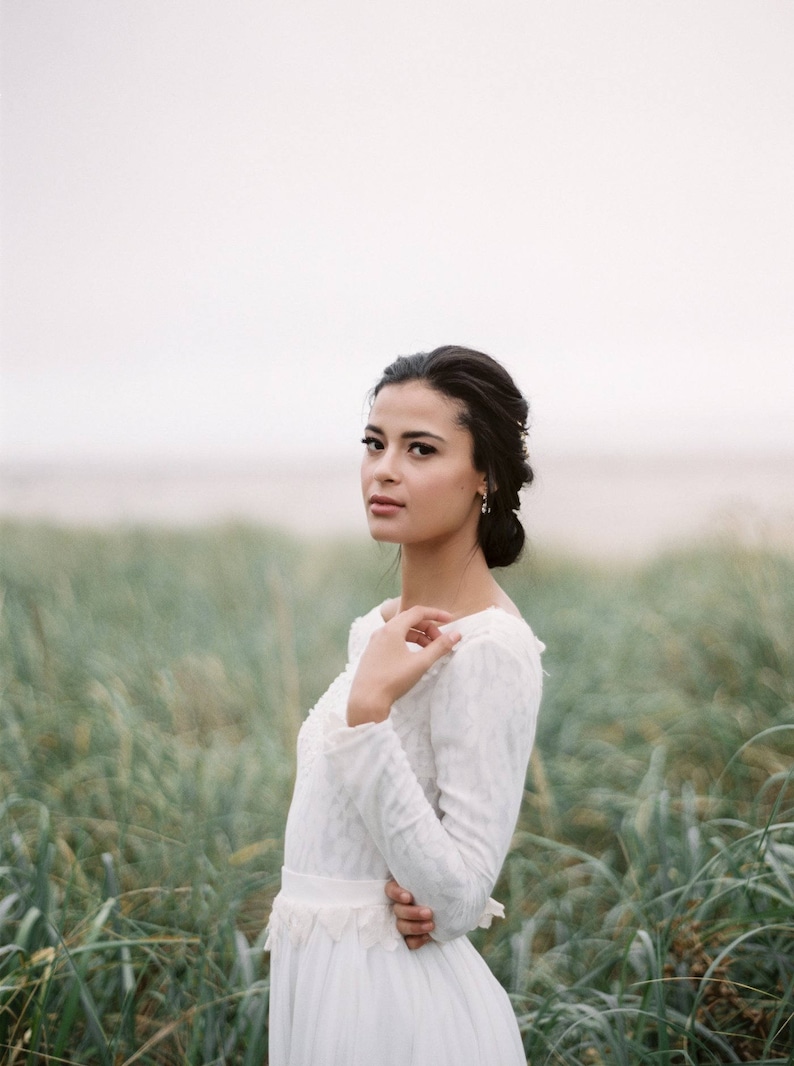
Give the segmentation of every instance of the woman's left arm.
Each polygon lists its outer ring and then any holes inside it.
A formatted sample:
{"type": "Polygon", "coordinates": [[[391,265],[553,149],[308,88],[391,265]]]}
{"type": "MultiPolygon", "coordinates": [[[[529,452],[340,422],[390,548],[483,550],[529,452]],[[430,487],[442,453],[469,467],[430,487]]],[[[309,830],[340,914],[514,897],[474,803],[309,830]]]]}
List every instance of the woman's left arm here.
{"type": "Polygon", "coordinates": [[[440,816],[427,800],[389,718],[335,732],[328,753],[395,878],[420,904],[433,910],[434,939],[449,940],[474,928],[482,915],[508,849],[518,815],[540,698],[541,678],[539,651],[531,633],[503,631],[500,625],[494,633],[470,634],[441,666],[430,696],[431,741],[436,765],[440,816]]]}

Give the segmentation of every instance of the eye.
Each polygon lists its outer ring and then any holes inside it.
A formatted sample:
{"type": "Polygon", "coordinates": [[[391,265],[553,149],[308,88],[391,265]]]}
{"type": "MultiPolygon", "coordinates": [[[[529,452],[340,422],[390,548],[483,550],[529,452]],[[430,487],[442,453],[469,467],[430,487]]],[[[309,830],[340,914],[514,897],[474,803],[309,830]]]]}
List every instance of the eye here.
{"type": "Polygon", "coordinates": [[[437,452],[436,448],[426,443],[418,441],[411,444],[409,451],[416,450],[415,454],[422,456],[427,456],[437,452]]]}
{"type": "Polygon", "coordinates": [[[383,444],[379,439],[371,436],[366,436],[360,441],[365,445],[367,450],[371,452],[382,450],[383,444]]]}

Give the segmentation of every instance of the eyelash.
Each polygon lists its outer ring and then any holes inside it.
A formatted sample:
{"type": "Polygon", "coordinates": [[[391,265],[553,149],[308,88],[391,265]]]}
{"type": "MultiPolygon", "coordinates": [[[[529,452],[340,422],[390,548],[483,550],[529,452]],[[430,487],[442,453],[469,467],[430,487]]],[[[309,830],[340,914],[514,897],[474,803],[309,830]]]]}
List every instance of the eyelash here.
{"type": "MultiPolygon", "coordinates": [[[[409,451],[415,448],[422,449],[417,453],[423,457],[431,455],[438,450],[434,447],[424,442],[418,441],[413,441],[409,446],[409,451]]],[[[371,451],[375,451],[382,450],[383,446],[382,442],[377,438],[366,436],[360,441],[371,451]],[[378,444],[381,447],[371,447],[378,444]]]]}

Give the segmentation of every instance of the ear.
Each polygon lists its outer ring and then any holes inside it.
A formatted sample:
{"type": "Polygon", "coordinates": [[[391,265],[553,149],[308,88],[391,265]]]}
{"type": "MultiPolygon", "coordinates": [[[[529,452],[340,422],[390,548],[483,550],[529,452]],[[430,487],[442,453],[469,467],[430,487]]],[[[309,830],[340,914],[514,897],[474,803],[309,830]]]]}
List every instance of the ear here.
{"type": "Polygon", "coordinates": [[[497,491],[497,485],[488,471],[482,471],[480,474],[481,480],[477,490],[480,495],[486,494],[491,495],[497,491]]]}

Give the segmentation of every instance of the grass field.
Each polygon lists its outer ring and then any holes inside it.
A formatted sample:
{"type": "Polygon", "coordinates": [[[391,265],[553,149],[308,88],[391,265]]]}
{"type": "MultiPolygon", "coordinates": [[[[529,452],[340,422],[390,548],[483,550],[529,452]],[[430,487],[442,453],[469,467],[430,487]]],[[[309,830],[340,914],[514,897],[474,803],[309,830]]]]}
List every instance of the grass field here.
{"type": "MultiPolygon", "coordinates": [[[[28,523],[2,526],[0,765],[0,1062],[19,1063],[261,1064],[266,1060],[268,974],[261,933],[280,869],[283,826],[292,783],[294,742],[303,715],[344,663],[347,628],[352,618],[395,590],[391,554],[365,542],[303,542],[245,526],[188,531],[71,532],[28,523]]],[[[522,816],[496,895],[506,904],[507,919],[473,937],[514,1001],[531,1066],[570,1064],[792,1063],[794,1043],[794,559],[716,542],[631,567],[531,556],[503,575],[505,585],[546,645],[546,690],[522,816]]]]}

